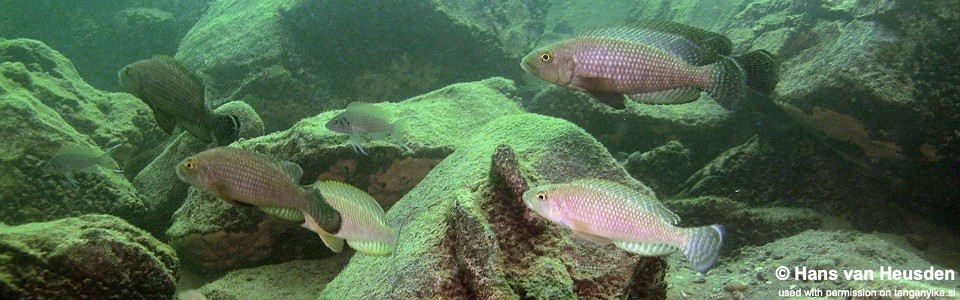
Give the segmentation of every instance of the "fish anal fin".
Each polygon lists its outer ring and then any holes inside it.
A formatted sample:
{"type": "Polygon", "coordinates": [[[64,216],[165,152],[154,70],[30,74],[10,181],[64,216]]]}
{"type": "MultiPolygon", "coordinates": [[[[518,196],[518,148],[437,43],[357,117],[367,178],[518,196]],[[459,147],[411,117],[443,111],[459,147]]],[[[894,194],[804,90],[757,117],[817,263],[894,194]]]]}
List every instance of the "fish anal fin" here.
{"type": "Polygon", "coordinates": [[[637,102],[649,104],[681,104],[695,101],[700,97],[701,91],[700,89],[693,87],[683,87],[675,89],[660,91],[629,95],[629,98],[637,102]]]}
{"type": "Polygon", "coordinates": [[[281,219],[293,222],[304,222],[304,213],[297,209],[289,208],[267,207],[259,207],[261,211],[269,215],[271,215],[281,219]]]}
{"type": "Polygon", "coordinates": [[[393,246],[387,243],[380,241],[364,241],[348,240],[347,243],[350,247],[360,252],[368,255],[381,256],[386,256],[392,254],[393,250],[393,246]]]}
{"type": "Polygon", "coordinates": [[[627,242],[625,241],[612,241],[616,246],[626,251],[637,254],[647,256],[660,256],[669,254],[679,249],[673,245],[658,243],[627,242]]]}

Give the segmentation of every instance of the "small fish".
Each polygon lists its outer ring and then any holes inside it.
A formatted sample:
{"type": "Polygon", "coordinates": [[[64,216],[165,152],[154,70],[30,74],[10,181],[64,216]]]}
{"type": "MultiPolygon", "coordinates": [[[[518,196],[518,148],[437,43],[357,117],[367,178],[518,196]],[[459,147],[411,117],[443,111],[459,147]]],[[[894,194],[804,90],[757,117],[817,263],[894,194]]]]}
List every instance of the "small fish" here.
{"type": "Polygon", "coordinates": [[[726,110],[733,110],[746,93],[745,86],[761,93],[771,93],[777,82],[777,66],[771,54],[763,50],[754,51],[741,56],[730,56],[731,42],[724,36],[694,27],[667,21],[645,21],[630,26],[596,29],[588,31],[575,38],[567,39],[531,52],[522,59],[521,66],[525,71],[551,83],[586,93],[605,104],[617,109],[625,108],[623,94],[640,103],[671,104],[687,103],[698,99],[701,91],[705,91],[726,110]]]}
{"type": "Polygon", "coordinates": [[[572,230],[575,236],[601,244],[612,243],[618,247],[629,252],[649,256],[657,256],[669,254],[677,249],[681,250],[697,271],[705,274],[717,260],[723,237],[723,229],[721,225],[716,225],[690,228],[682,228],[675,226],[680,218],[651,196],[645,196],[626,186],[609,181],[594,179],[581,179],[570,183],[542,185],[525,191],[522,197],[527,206],[536,213],[549,220],[572,230]]]}
{"type": "Polygon", "coordinates": [[[122,172],[117,164],[110,155],[115,151],[119,145],[114,146],[104,151],[102,151],[94,147],[83,146],[73,143],[63,144],[54,155],[41,166],[41,170],[48,174],[64,174],[66,178],[73,186],[77,186],[77,183],[73,176],[75,172],[92,173],[97,173],[102,168],[115,172],[122,172]]]}
{"type": "Polygon", "coordinates": [[[207,143],[212,142],[224,146],[238,139],[239,121],[235,116],[216,113],[208,107],[204,97],[204,87],[199,76],[173,57],[157,55],[152,58],[138,61],[126,66],[117,74],[123,91],[134,95],[143,101],[152,109],[156,121],[160,128],[169,134],[173,133],[177,124],[195,137],[207,143]]]}
{"type": "Polygon", "coordinates": [[[236,205],[257,207],[267,213],[289,220],[311,220],[311,226],[316,226],[328,232],[339,232],[342,220],[341,215],[322,199],[319,192],[310,192],[299,185],[298,182],[303,173],[302,169],[294,163],[275,160],[247,150],[228,147],[219,147],[204,151],[184,159],[176,168],[176,173],[181,180],[201,190],[212,194],[224,201],[236,205]],[[300,212],[302,217],[289,213],[291,209],[300,212]]]}
{"type": "Polygon", "coordinates": [[[406,124],[405,119],[401,119],[391,123],[392,115],[389,111],[369,103],[358,102],[354,102],[349,104],[345,110],[326,123],[325,127],[331,131],[348,134],[350,143],[356,152],[368,155],[359,143],[362,136],[371,139],[388,139],[394,143],[403,147],[409,152],[413,151],[403,143],[400,138],[405,130],[406,124]]]}
{"type": "Polygon", "coordinates": [[[398,231],[391,228],[385,223],[385,212],[376,200],[365,192],[350,185],[335,181],[319,181],[310,186],[322,195],[322,200],[316,201],[325,201],[341,214],[343,220],[338,232],[330,232],[326,231],[307,216],[304,227],[318,233],[325,244],[335,252],[341,252],[343,247],[343,240],[346,240],[350,247],[362,253],[381,256],[390,255],[395,248],[398,231]]]}

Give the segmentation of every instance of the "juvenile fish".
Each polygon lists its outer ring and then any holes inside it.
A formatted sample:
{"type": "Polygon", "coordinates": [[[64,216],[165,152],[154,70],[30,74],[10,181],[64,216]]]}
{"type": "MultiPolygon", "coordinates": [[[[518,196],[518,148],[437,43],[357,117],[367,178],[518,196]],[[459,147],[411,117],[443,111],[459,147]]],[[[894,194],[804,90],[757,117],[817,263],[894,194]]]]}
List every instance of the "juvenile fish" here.
{"type": "Polygon", "coordinates": [[[741,56],[730,56],[731,42],[724,36],[694,27],[667,21],[644,21],[634,25],[590,30],[577,37],[569,39],[535,50],[524,57],[520,66],[529,73],[551,83],[586,93],[603,103],[617,109],[625,108],[624,95],[640,103],[673,104],[686,103],[698,99],[701,91],[705,91],[724,108],[733,110],[746,93],[745,86],[761,93],[771,93],[777,82],[777,66],[771,54],[763,50],[754,51],[741,56]]]}
{"type": "Polygon", "coordinates": [[[170,135],[177,125],[189,132],[195,137],[207,143],[214,142],[220,146],[229,144],[238,139],[239,121],[235,116],[216,113],[208,107],[204,97],[204,87],[199,76],[173,57],[157,55],[152,58],[138,61],[125,66],[119,73],[118,77],[123,91],[134,95],[146,103],[152,109],[157,125],[170,135]]]}
{"type": "Polygon", "coordinates": [[[73,176],[75,172],[89,173],[97,173],[102,168],[115,172],[122,172],[117,164],[111,156],[111,153],[116,150],[119,145],[114,146],[104,151],[91,147],[82,146],[74,143],[69,143],[61,146],[59,150],[41,166],[41,170],[47,174],[64,174],[65,178],[74,186],[78,184],[73,176]]]}
{"type": "Polygon", "coordinates": [[[319,192],[311,192],[300,186],[298,182],[303,172],[298,165],[288,162],[273,160],[262,155],[242,149],[227,147],[219,147],[204,151],[183,160],[176,168],[176,173],[181,180],[201,190],[212,194],[224,201],[236,205],[258,207],[268,213],[275,213],[283,219],[303,220],[307,219],[311,220],[311,226],[317,226],[328,232],[339,232],[343,221],[340,214],[324,201],[319,192]],[[292,209],[298,211],[302,217],[295,214],[284,213],[292,209]]]}
{"type": "Polygon", "coordinates": [[[323,201],[328,203],[343,217],[339,232],[328,232],[308,217],[303,226],[318,233],[326,245],[335,252],[342,252],[344,239],[351,248],[369,255],[389,255],[394,251],[398,232],[386,224],[384,211],[377,201],[367,193],[350,185],[334,181],[319,181],[309,187],[320,192],[323,201]]]}
{"type": "Polygon", "coordinates": [[[325,127],[331,131],[348,134],[350,143],[356,152],[368,155],[360,145],[361,138],[372,139],[386,139],[405,148],[408,152],[413,151],[403,143],[401,139],[406,127],[406,123],[404,119],[392,121],[393,117],[389,111],[369,103],[354,102],[349,104],[345,110],[326,123],[325,127]]]}
{"type": "Polygon", "coordinates": [[[547,219],[571,230],[575,236],[601,244],[612,243],[618,247],[629,252],[647,256],[659,256],[668,254],[678,249],[684,254],[695,270],[705,273],[713,266],[718,257],[723,238],[723,229],[721,225],[686,228],[675,227],[680,218],[651,196],[645,196],[626,186],[609,181],[594,179],[582,179],[569,183],[544,185],[529,189],[522,197],[527,206],[536,213],[547,219]]]}

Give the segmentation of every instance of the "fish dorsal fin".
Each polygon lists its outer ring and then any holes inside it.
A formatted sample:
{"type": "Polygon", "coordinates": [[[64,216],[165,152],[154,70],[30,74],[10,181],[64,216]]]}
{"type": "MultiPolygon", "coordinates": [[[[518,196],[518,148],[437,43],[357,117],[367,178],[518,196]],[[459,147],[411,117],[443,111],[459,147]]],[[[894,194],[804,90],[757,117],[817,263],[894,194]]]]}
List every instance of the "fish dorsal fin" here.
{"type": "Polygon", "coordinates": [[[378,202],[371,196],[365,192],[351,185],[337,181],[321,181],[313,184],[312,187],[321,193],[324,199],[332,206],[338,209],[347,205],[354,206],[366,212],[371,213],[374,217],[382,220],[385,216],[385,212],[378,202]]]}
{"type": "Polygon", "coordinates": [[[279,218],[285,220],[295,222],[304,222],[304,216],[303,212],[297,209],[290,208],[268,207],[259,207],[259,209],[265,213],[279,218]]]}
{"type": "Polygon", "coordinates": [[[362,115],[381,120],[385,122],[389,122],[393,119],[393,114],[385,109],[371,103],[361,102],[353,102],[348,105],[345,110],[345,113],[350,114],[362,115]]]}
{"type": "Polygon", "coordinates": [[[295,182],[299,182],[303,174],[303,169],[297,164],[292,162],[275,159],[270,159],[271,163],[280,170],[292,180],[295,182]]]}
{"type": "Polygon", "coordinates": [[[597,179],[579,179],[574,182],[586,186],[596,188],[617,197],[624,199],[657,216],[668,223],[674,225],[679,224],[680,217],[668,209],[652,195],[647,196],[642,194],[638,191],[624,185],[610,181],[597,179]]]}
{"type": "Polygon", "coordinates": [[[598,37],[618,39],[634,42],[642,43],[678,56],[686,62],[698,66],[706,65],[717,61],[723,56],[730,54],[732,42],[722,35],[697,28],[669,21],[653,20],[639,22],[631,25],[595,29],[584,32],[580,37],[598,37]]]}

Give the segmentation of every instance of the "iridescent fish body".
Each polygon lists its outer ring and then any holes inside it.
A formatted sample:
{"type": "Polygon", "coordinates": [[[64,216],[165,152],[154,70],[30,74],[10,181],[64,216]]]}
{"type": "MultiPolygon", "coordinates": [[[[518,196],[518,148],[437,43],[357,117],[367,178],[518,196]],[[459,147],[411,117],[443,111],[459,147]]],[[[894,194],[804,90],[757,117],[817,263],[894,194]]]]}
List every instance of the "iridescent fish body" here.
{"type": "Polygon", "coordinates": [[[158,55],[152,58],[138,61],[125,66],[119,73],[118,77],[123,91],[132,94],[142,100],[152,109],[156,121],[160,128],[169,134],[179,125],[195,137],[205,142],[214,142],[218,145],[226,145],[238,139],[239,121],[235,116],[216,113],[210,109],[205,101],[203,84],[199,76],[173,57],[158,55]]]}
{"type": "Polygon", "coordinates": [[[88,173],[94,173],[99,172],[101,168],[116,172],[122,172],[116,162],[112,159],[111,154],[119,145],[110,148],[105,151],[92,147],[83,146],[73,143],[69,143],[61,146],[57,152],[40,167],[46,174],[64,174],[65,178],[73,185],[77,187],[77,183],[73,175],[77,172],[88,173]]]}
{"type": "Polygon", "coordinates": [[[394,143],[403,147],[408,151],[413,151],[403,143],[401,138],[405,130],[406,123],[404,118],[393,122],[393,115],[388,111],[373,104],[360,102],[354,102],[349,104],[345,110],[326,123],[325,127],[332,131],[341,133],[348,134],[350,143],[353,147],[355,151],[367,155],[366,151],[359,145],[362,138],[373,139],[387,139],[394,143]]]}
{"type": "Polygon", "coordinates": [[[390,255],[395,248],[398,231],[388,226],[385,220],[385,212],[376,200],[365,192],[350,185],[334,181],[319,181],[309,187],[319,192],[323,200],[339,212],[343,219],[339,231],[334,233],[328,232],[318,225],[312,219],[307,219],[304,226],[318,233],[326,245],[336,252],[341,252],[343,247],[343,240],[347,241],[351,248],[369,255],[390,255]]]}
{"type": "Polygon", "coordinates": [[[275,160],[247,150],[228,147],[219,147],[204,151],[184,159],[176,168],[177,175],[183,181],[201,190],[209,193],[229,203],[242,206],[255,206],[266,212],[288,220],[303,220],[308,216],[317,224],[330,232],[339,232],[342,216],[320,198],[319,193],[312,193],[300,186],[298,182],[303,172],[299,166],[293,163],[275,160]],[[301,215],[288,213],[291,209],[299,211],[301,215]]]}
{"type": "Polygon", "coordinates": [[[521,62],[521,67],[527,72],[554,84],[587,93],[603,103],[618,109],[625,108],[624,95],[641,103],[674,104],[690,102],[699,98],[701,91],[705,91],[724,108],[732,111],[745,94],[745,86],[761,93],[769,93],[774,89],[777,78],[776,64],[771,54],[763,50],[753,51],[742,56],[730,57],[731,43],[726,37],[712,32],[668,21],[645,21],[629,26],[598,29],[588,31],[575,38],[564,40],[536,50],[525,56],[521,62]]]}
{"type": "Polygon", "coordinates": [[[571,230],[576,237],[602,244],[611,243],[628,252],[649,256],[657,256],[669,254],[678,249],[685,255],[695,269],[702,273],[707,272],[717,260],[723,237],[722,226],[718,225],[688,228],[674,226],[679,222],[679,217],[665,207],[651,195],[644,195],[637,191],[621,184],[604,180],[590,179],[581,179],[570,183],[541,185],[530,189],[523,194],[523,200],[530,209],[547,219],[571,230]]]}

